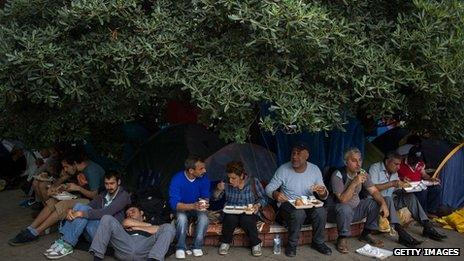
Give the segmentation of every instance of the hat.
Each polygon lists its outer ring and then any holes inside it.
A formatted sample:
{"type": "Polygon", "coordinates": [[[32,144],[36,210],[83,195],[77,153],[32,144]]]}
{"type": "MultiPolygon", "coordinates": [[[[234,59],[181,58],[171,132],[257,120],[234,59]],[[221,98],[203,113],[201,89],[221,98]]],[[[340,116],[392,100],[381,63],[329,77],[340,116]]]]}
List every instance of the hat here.
{"type": "Polygon", "coordinates": [[[306,142],[302,141],[297,141],[299,142],[294,143],[292,147],[292,149],[296,149],[294,148],[301,150],[307,150],[309,153],[309,146],[306,142]]]}

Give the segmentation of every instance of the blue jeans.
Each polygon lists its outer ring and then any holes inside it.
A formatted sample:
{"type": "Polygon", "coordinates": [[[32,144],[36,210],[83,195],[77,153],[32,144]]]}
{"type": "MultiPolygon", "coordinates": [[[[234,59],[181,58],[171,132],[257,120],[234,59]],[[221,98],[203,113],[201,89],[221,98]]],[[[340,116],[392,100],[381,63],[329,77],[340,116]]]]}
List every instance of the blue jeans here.
{"type": "Polygon", "coordinates": [[[430,213],[436,213],[441,203],[441,188],[438,184],[433,186],[428,186],[427,189],[419,192],[414,192],[414,193],[421,205],[425,212],[430,213]]]}
{"type": "Polygon", "coordinates": [[[176,219],[177,217],[176,226],[176,236],[178,240],[176,249],[186,250],[187,248],[186,244],[186,240],[188,225],[189,218],[196,218],[197,222],[195,230],[193,245],[193,249],[201,249],[203,245],[204,237],[206,233],[209,221],[207,215],[207,211],[190,211],[186,212],[177,212],[176,219]]]}
{"type": "MultiPolygon", "coordinates": [[[[62,239],[74,247],[76,245],[81,234],[85,231],[84,235],[89,242],[91,242],[98,228],[100,220],[91,220],[84,218],[77,218],[72,221],[66,221],[64,225],[60,228],[60,232],[62,235],[62,239]]],[[[78,202],[73,208],[73,210],[78,211],[87,211],[93,209],[87,205],[82,204],[78,202]]]]}

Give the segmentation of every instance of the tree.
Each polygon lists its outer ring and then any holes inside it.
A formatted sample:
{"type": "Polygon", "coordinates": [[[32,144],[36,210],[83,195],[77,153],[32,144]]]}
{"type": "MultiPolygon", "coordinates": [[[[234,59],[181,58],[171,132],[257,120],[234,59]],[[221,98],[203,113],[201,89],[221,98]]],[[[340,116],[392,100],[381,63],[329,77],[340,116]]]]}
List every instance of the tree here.
{"type": "Polygon", "coordinates": [[[226,140],[244,141],[253,122],[259,121],[262,128],[271,131],[282,129],[290,132],[319,131],[342,128],[349,115],[367,118],[400,117],[416,131],[460,142],[464,136],[463,83],[464,29],[464,5],[458,0],[439,1],[339,0],[324,1],[296,0],[197,0],[186,1],[122,0],[105,1],[97,0],[56,1],[44,0],[8,0],[0,14],[0,131],[6,135],[13,135],[25,140],[43,143],[58,139],[94,138],[101,142],[110,139],[111,126],[151,113],[154,107],[164,104],[172,91],[181,89],[190,93],[193,103],[202,109],[202,120],[217,129],[226,140]],[[261,109],[268,106],[270,113],[265,115],[261,109]]]}

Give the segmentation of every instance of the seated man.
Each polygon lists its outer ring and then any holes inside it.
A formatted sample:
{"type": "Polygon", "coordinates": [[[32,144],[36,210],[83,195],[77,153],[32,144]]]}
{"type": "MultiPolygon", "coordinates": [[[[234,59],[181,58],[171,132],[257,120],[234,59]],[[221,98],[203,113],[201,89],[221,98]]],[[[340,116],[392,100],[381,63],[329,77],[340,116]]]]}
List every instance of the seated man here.
{"type": "MultiPolygon", "coordinates": [[[[424,180],[439,181],[437,180],[433,180],[425,171],[425,165],[422,154],[419,147],[413,146],[409,151],[408,155],[403,161],[400,166],[398,172],[400,179],[410,182],[411,181],[419,181],[424,180]]],[[[432,186],[428,186],[426,190],[423,190],[419,192],[414,192],[422,207],[428,214],[432,215],[436,214],[441,203],[441,189],[440,185],[434,185],[432,186]]]]}
{"type": "Polygon", "coordinates": [[[434,229],[426,214],[417,199],[413,193],[407,193],[401,190],[394,191],[398,188],[401,188],[404,184],[399,180],[397,171],[400,167],[402,156],[395,152],[391,152],[386,155],[385,161],[381,162],[375,163],[370,167],[369,172],[372,182],[381,193],[388,205],[390,214],[389,218],[390,222],[398,233],[399,238],[398,239],[400,244],[409,247],[415,246],[421,243],[408,234],[400,224],[397,210],[398,210],[406,206],[411,213],[413,218],[424,226],[423,235],[435,240],[440,240],[447,237],[434,229]]]}
{"type": "Polygon", "coordinates": [[[297,199],[303,196],[317,196],[323,199],[327,199],[328,193],[323,181],[321,172],[317,166],[307,161],[309,157],[309,148],[304,142],[298,142],[293,147],[290,162],[284,164],[277,169],[275,175],[265,189],[268,196],[277,200],[280,204],[278,215],[281,220],[285,222],[288,228],[288,244],[285,250],[285,254],[290,257],[296,256],[296,250],[298,243],[301,226],[306,222],[311,223],[313,228],[313,237],[311,245],[312,248],[323,254],[329,255],[333,252],[324,242],[324,234],[327,216],[326,209],[322,207],[318,208],[301,209],[297,209],[288,201],[297,199]]]}
{"type": "Polygon", "coordinates": [[[198,157],[190,156],[185,160],[185,170],[179,172],[173,176],[169,189],[169,202],[171,209],[176,212],[176,235],[178,242],[176,248],[176,258],[181,259],[185,259],[185,251],[187,250],[186,241],[187,231],[189,222],[189,218],[193,218],[197,219],[196,231],[195,232],[192,251],[194,256],[198,257],[203,255],[202,246],[209,222],[206,210],[209,206],[210,188],[210,181],[205,174],[206,170],[204,161],[198,157]]]}
{"type": "Polygon", "coordinates": [[[111,215],[121,222],[124,218],[124,209],[130,202],[130,196],[121,185],[120,174],[116,172],[109,172],[104,176],[105,191],[101,193],[96,197],[87,205],[77,203],[73,209],[68,210],[65,224],[60,230],[61,238],[55,241],[50,248],[46,250],[45,255],[48,259],[58,259],[73,253],[73,248],[77,243],[80,236],[83,232],[87,240],[91,242],[97,230],[101,218],[105,215],[111,215]]]}
{"type": "Polygon", "coordinates": [[[331,184],[337,203],[334,208],[330,208],[329,217],[336,217],[337,229],[338,229],[337,250],[342,253],[348,253],[347,238],[351,235],[351,231],[350,227],[352,222],[357,222],[367,217],[367,219],[359,240],[374,246],[382,247],[384,242],[372,238],[370,234],[374,230],[378,230],[378,224],[379,212],[385,218],[389,216],[388,206],[380,193],[370,180],[368,175],[361,169],[362,163],[361,152],[356,148],[352,148],[345,152],[344,158],[346,167],[333,173],[331,177],[331,184]],[[373,198],[360,199],[359,195],[362,188],[366,189],[373,198]]]}
{"type": "Polygon", "coordinates": [[[87,204],[92,199],[96,197],[98,193],[98,189],[102,186],[103,177],[105,173],[103,169],[97,164],[89,160],[86,160],[85,156],[81,150],[74,150],[65,154],[61,162],[63,168],[61,177],[53,184],[49,191],[49,196],[57,194],[63,190],[71,192],[79,197],[76,199],[60,201],[54,198],[49,198],[46,202],[45,206],[29,227],[23,230],[14,238],[9,240],[9,244],[13,246],[21,245],[35,240],[47,229],[57,223],[57,222],[66,218],[68,210],[73,208],[76,203],[87,204]],[[62,184],[66,181],[69,183],[62,184]]]}
{"type": "Polygon", "coordinates": [[[103,216],[101,220],[89,250],[94,256],[94,260],[103,260],[109,243],[112,245],[115,251],[114,254],[118,260],[163,260],[168,250],[171,243],[175,237],[176,231],[174,226],[170,224],[164,224],[159,226],[147,223],[144,213],[137,204],[132,204],[127,207],[126,214],[126,219],[121,223],[113,217],[108,215],[103,216]]]}

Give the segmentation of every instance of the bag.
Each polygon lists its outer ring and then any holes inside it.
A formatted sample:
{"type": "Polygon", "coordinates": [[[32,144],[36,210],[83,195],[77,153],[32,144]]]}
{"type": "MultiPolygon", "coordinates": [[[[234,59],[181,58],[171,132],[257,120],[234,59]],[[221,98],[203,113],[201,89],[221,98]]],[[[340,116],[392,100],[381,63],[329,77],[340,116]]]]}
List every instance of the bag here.
{"type": "Polygon", "coordinates": [[[136,192],[135,197],[132,202],[138,203],[143,211],[146,218],[146,222],[155,225],[160,225],[165,223],[169,223],[172,221],[171,216],[171,211],[167,202],[161,195],[162,195],[158,188],[154,187],[150,187],[136,192]]]}
{"type": "MultiPolygon", "coordinates": [[[[265,224],[271,225],[275,222],[276,214],[275,210],[274,209],[271,204],[267,204],[266,206],[262,207],[261,208],[258,213],[260,217],[265,224]]],[[[252,189],[255,197],[257,199],[259,198],[257,192],[256,185],[256,181],[257,180],[253,179],[252,189]]]]}

